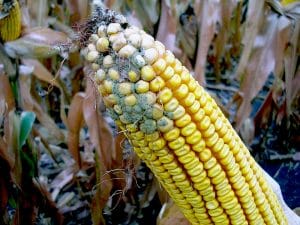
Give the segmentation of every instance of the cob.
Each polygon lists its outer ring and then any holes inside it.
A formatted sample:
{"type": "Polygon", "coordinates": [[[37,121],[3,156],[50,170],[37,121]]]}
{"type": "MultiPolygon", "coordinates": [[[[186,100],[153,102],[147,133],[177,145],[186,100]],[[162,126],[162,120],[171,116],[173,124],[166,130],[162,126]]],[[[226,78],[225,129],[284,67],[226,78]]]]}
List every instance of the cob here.
{"type": "Polygon", "coordinates": [[[18,38],[21,32],[21,12],[19,4],[17,0],[13,0],[11,1],[6,1],[2,2],[0,1],[0,16],[2,15],[1,14],[4,14],[4,18],[0,17],[0,37],[3,41],[10,41],[14,40],[18,38]]]}
{"type": "Polygon", "coordinates": [[[214,100],[210,96],[181,63],[171,52],[165,49],[164,45],[140,29],[129,25],[124,17],[111,11],[98,8],[95,14],[86,27],[84,33],[91,36],[84,40],[87,45],[83,52],[93,71],[95,82],[106,106],[108,111],[118,126],[126,135],[138,156],[145,162],[186,217],[193,224],[223,224],[242,225],[246,224],[261,225],[288,224],[287,220],[276,196],[267,182],[262,170],[257,164],[214,100]]]}

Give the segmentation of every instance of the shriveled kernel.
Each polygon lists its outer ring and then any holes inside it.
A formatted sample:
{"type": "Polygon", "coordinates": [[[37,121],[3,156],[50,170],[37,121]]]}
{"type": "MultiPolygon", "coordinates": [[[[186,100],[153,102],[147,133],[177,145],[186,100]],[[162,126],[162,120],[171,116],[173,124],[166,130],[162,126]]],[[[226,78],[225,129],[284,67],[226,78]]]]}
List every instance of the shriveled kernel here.
{"type": "Polygon", "coordinates": [[[150,90],[154,92],[157,92],[161,90],[165,87],[165,83],[163,79],[159,76],[155,77],[150,83],[150,90]]]}
{"type": "Polygon", "coordinates": [[[188,89],[187,85],[183,84],[181,84],[178,89],[174,91],[174,95],[178,98],[181,99],[187,96],[189,92],[188,89]]]}
{"type": "MultiPolygon", "coordinates": [[[[129,44],[130,42],[134,47],[139,48],[141,44],[141,35],[136,33],[134,33],[132,34],[128,37],[129,44]]],[[[126,37],[126,34],[125,35],[126,37]]]]}
{"type": "Polygon", "coordinates": [[[172,98],[171,100],[164,104],[164,109],[169,112],[172,112],[178,107],[179,103],[176,98],[172,98]]]}
{"type": "Polygon", "coordinates": [[[116,69],[112,68],[111,67],[108,71],[108,73],[109,77],[113,80],[118,80],[120,77],[119,73],[116,69]]]}
{"type": "Polygon", "coordinates": [[[159,59],[153,64],[152,65],[153,68],[156,73],[156,74],[160,75],[165,69],[167,65],[164,59],[161,58],[159,59]]]}
{"type": "Polygon", "coordinates": [[[143,34],[141,35],[142,37],[141,46],[142,48],[147,49],[154,47],[154,38],[151,36],[147,34],[143,34]]]}
{"type": "Polygon", "coordinates": [[[136,51],[136,48],[129,44],[126,45],[119,50],[118,55],[121,57],[128,58],[133,55],[136,51]]]}
{"type": "Polygon", "coordinates": [[[98,32],[97,33],[99,37],[105,37],[106,35],[106,31],[107,27],[104,25],[100,25],[98,28],[98,32]]]}
{"type": "Polygon", "coordinates": [[[114,110],[118,115],[119,113],[119,115],[123,113],[121,107],[118,105],[114,105],[114,110]]]}
{"type": "Polygon", "coordinates": [[[149,91],[149,83],[145,81],[141,80],[139,80],[135,85],[135,89],[137,93],[145,93],[149,91]]]}
{"type": "Polygon", "coordinates": [[[94,44],[92,43],[90,43],[90,45],[89,43],[87,47],[88,51],[96,51],[96,48],[94,44]]]}
{"type": "Polygon", "coordinates": [[[147,65],[143,67],[142,66],[141,73],[141,78],[146,81],[150,81],[154,79],[156,75],[154,70],[153,70],[152,66],[148,65],[147,65]]]}
{"type": "Polygon", "coordinates": [[[151,107],[153,107],[152,110],[152,115],[153,119],[157,120],[161,118],[163,115],[163,110],[162,106],[156,103],[151,107]]]}
{"type": "Polygon", "coordinates": [[[189,114],[183,114],[185,115],[175,121],[176,126],[180,127],[184,127],[185,126],[189,123],[191,122],[191,118],[189,114]]]}
{"type": "Polygon", "coordinates": [[[118,90],[120,94],[124,95],[128,95],[131,94],[132,90],[132,84],[128,82],[124,82],[124,83],[119,84],[118,90]]]}
{"type": "Polygon", "coordinates": [[[165,103],[169,101],[172,97],[172,92],[169,88],[165,88],[159,92],[158,97],[158,98],[161,103],[165,103]]]}
{"type": "Polygon", "coordinates": [[[99,84],[105,79],[106,75],[105,71],[101,69],[98,69],[96,73],[95,74],[94,79],[97,84],[99,84]]]}
{"type": "Polygon", "coordinates": [[[112,49],[115,51],[118,51],[127,44],[127,39],[126,41],[125,37],[121,37],[123,38],[120,38],[114,41],[112,45],[112,49]]]}
{"type": "Polygon", "coordinates": [[[157,50],[155,49],[157,48],[150,48],[146,50],[145,50],[144,54],[144,58],[147,63],[151,65],[152,64],[158,59],[158,54],[159,54],[157,50]]]}
{"type": "Polygon", "coordinates": [[[104,80],[103,83],[103,85],[105,89],[106,93],[112,93],[113,82],[108,80],[104,80]]]}
{"type": "Polygon", "coordinates": [[[136,104],[137,102],[137,101],[136,97],[132,94],[127,96],[124,98],[125,105],[130,106],[132,106],[136,104]]]}
{"type": "Polygon", "coordinates": [[[129,81],[134,82],[138,81],[140,79],[140,75],[134,71],[132,70],[128,72],[128,77],[129,81]]]}
{"type": "Polygon", "coordinates": [[[103,67],[106,68],[110,68],[114,63],[112,56],[108,55],[104,57],[103,60],[103,67]]]}
{"type": "Polygon", "coordinates": [[[172,129],[173,127],[173,121],[168,118],[164,116],[158,120],[157,123],[158,129],[162,132],[166,132],[172,129]]]}
{"type": "Polygon", "coordinates": [[[114,94],[110,94],[110,95],[103,97],[104,102],[106,106],[112,106],[117,103],[117,98],[114,94]]]}
{"type": "Polygon", "coordinates": [[[150,134],[146,134],[145,137],[146,141],[150,141],[149,142],[157,140],[160,136],[159,132],[156,131],[150,134]]]}
{"type": "Polygon", "coordinates": [[[102,52],[107,52],[109,47],[109,42],[107,38],[106,37],[102,37],[98,39],[96,43],[96,47],[97,51],[101,52],[104,53],[102,52]]]}
{"type": "Polygon", "coordinates": [[[159,54],[159,56],[162,56],[165,52],[165,46],[159,41],[155,41],[155,47],[157,50],[159,54]]]}
{"type": "Polygon", "coordinates": [[[122,30],[121,25],[118,23],[110,23],[107,27],[107,34],[114,34],[122,30]]]}
{"type": "Polygon", "coordinates": [[[90,62],[94,62],[99,56],[99,53],[98,52],[94,50],[95,51],[89,51],[86,57],[86,60],[90,62]]]}

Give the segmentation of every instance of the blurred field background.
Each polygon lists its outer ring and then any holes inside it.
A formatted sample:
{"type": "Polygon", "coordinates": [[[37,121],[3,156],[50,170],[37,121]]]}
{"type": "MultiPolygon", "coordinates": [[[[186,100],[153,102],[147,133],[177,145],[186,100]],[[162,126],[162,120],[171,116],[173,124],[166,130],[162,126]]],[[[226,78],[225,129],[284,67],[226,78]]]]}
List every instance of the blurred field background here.
{"type": "MultiPolygon", "coordinates": [[[[192,0],[177,1],[173,0],[119,0],[95,1],[81,0],[20,0],[22,20],[22,33],[16,40],[0,42],[0,224],[24,225],[79,224],[157,224],[161,225],[189,224],[174,205],[148,169],[136,156],[122,134],[118,132],[113,122],[108,116],[92,79],[85,69],[85,63],[80,51],[78,40],[80,29],[88,18],[95,4],[113,9],[124,14],[131,24],[141,27],[160,41],[178,57],[193,73],[196,78],[211,93],[237,130],[255,158],[280,184],[287,204],[293,209],[300,207],[300,61],[300,1],[254,0],[250,1],[192,0]]],[[[7,15],[3,8],[12,1],[0,1],[0,23],[7,15]]]]}

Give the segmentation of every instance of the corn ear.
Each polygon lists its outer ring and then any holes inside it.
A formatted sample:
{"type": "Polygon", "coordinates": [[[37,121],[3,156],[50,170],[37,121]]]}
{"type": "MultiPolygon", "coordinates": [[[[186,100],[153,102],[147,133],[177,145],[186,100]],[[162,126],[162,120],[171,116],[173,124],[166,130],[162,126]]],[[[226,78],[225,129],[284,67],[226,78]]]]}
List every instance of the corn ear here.
{"type": "Polygon", "coordinates": [[[139,28],[128,25],[123,17],[110,11],[98,10],[98,18],[97,29],[93,32],[109,42],[100,42],[90,39],[88,44],[96,46],[85,49],[85,57],[90,63],[99,65],[94,72],[96,83],[111,116],[119,127],[127,136],[138,156],[146,163],[189,221],[193,224],[202,224],[263,225],[287,224],[287,220],[276,196],[271,189],[262,172],[237,134],[216,103],[211,97],[199,84],[178,59],[159,42],[139,28]],[[112,69],[118,71],[117,79],[108,72],[112,69]],[[111,60],[106,63],[107,56],[111,60]]]}
{"type": "Polygon", "coordinates": [[[17,0],[13,0],[12,4],[7,13],[8,15],[1,19],[0,20],[0,37],[4,42],[9,41],[15,40],[16,39],[20,36],[21,30],[21,12],[20,8],[19,3],[17,0]]]}

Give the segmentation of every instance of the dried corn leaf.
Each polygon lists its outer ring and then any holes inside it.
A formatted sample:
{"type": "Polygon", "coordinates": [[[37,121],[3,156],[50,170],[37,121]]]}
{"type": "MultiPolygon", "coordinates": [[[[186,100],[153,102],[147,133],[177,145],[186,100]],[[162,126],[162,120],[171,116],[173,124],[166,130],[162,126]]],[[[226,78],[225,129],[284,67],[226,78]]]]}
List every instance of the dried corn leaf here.
{"type": "Polygon", "coordinates": [[[83,102],[85,97],[85,93],[76,93],[76,94],[73,98],[69,109],[68,118],[67,118],[69,126],[68,127],[68,148],[71,154],[75,160],[77,164],[78,167],[81,168],[81,161],[79,148],[80,140],[80,131],[83,125],[84,120],[83,115],[83,102]]]}
{"type": "Polygon", "coordinates": [[[67,117],[65,111],[66,106],[65,99],[67,95],[65,89],[67,89],[63,86],[64,85],[58,81],[60,80],[56,78],[58,77],[53,77],[53,75],[46,69],[44,65],[37,60],[31,59],[25,59],[21,61],[26,65],[30,67],[33,67],[33,74],[39,79],[49,84],[48,90],[51,91],[54,85],[56,87],[61,91],[62,96],[60,96],[60,116],[66,127],[68,127],[67,117]]]}
{"type": "Polygon", "coordinates": [[[236,118],[237,128],[239,129],[244,120],[250,115],[251,109],[251,102],[261,89],[262,88],[271,72],[275,72],[277,77],[280,78],[282,73],[283,63],[283,53],[288,42],[290,37],[290,22],[284,17],[276,18],[278,17],[273,14],[268,17],[267,24],[263,27],[264,33],[256,37],[254,45],[256,47],[247,63],[245,70],[245,74],[241,83],[241,87],[240,91],[243,93],[243,97],[242,102],[237,111],[236,118]]]}
{"type": "Polygon", "coordinates": [[[167,5],[166,1],[164,0],[161,4],[161,13],[156,39],[161,42],[165,45],[166,49],[168,49],[175,53],[176,53],[177,49],[176,48],[176,35],[175,37],[177,25],[176,19],[176,15],[173,13],[177,12],[167,5]]]}
{"type": "Polygon", "coordinates": [[[14,41],[6,42],[4,46],[5,50],[10,57],[15,58],[25,57],[28,58],[47,58],[60,53],[63,45],[68,44],[69,40],[66,34],[47,28],[35,28],[28,31],[20,38],[14,41]]]}
{"type": "Polygon", "coordinates": [[[219,22],[221,18],[220,7],[220,1],[218,0],[214,0],[210,1],[206,1],[202,2],[201,14],[197,16],[201,19],[199,33],[199,40],[197,53],[195,67],[195,78],[202,84],[206,83],[205,82],[205,70],[206,62],[208,51],[216,31],[216,26],[218,21],[219,22]]]}
{"type": "Polygon", "coordinates": [[[98,99],[95,87],[92,81],[89,78],[87,81],[86,93],[86,97],[83,102],[83,111],[84,119],[88,127],[90,135],[90,139],[98,153],[102,164],[105,171],[110,169],[112,164],[112,156],[115,151],[114,146],[114,142],[111,130],[107,125],[99,110],[97,106],[98,99]]]}
{"type": "Polygon", "coordinates": [[[242,79],[248,64],[249,59],[251,55],[255,39],[259,31],[259,29],[263,20],[264,12],[264,1],[258,0],[249,1],[249,2],[247,14],[247,18],[246,21],[244,34],[242,42],[244,46],[244,47],[238,66],[235,77],[236,76],[238,79],[242,79]]]}
{"type": "Polygon", "coordinates": [[[29,111],[33,111],[36,115],[38,120],[49,132],[55,139],[58,143],[64,140],[64,135],[61,131],[57,126],[53,120],[47,113],[45,113],[41,106],[32,96],[30,92],[31,83],[31,79],[30,74],[23,74],[24,70],[21,70],[19,80],[20,80],[19,85],[20,83],[20,95],[22,96],[21,101],[23,109],[29,111]]]}

